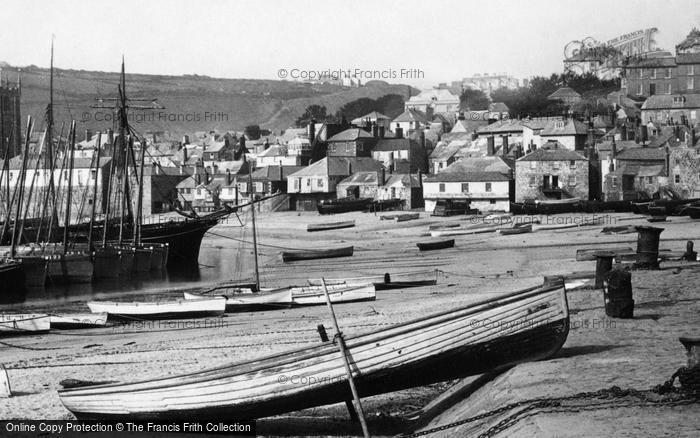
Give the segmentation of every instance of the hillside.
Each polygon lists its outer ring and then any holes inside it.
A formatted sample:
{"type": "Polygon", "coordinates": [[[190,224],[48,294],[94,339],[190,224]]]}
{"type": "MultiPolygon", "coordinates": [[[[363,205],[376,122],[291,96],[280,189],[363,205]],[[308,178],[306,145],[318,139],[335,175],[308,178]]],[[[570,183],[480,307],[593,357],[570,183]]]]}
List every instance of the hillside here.
{"type": "MultiPolygon", "coordinates": [[[[242,79],[223,79],[197,75],[171,76],[132,74],[126,74],[127,93],[130,98],[156,99],[166,109],[158,110],[132,110],[132,124],[139,131],[167,131],[175,138],[185,133],[214,129],[221,130],[242,130],[246,125],[253,124],[276,131],[288,128],[310,104],[325,105],[331,114],[346,103],[362,97],[378,98],[387,94],[407,95],[409,88],[405,85],[397,85],[374,81],[366,86],[353,88],[327,84],[316,85],[285,81],[242,79]]],[[[99,97],[108,97],[117,95],[118,73],[55,69],[55,117],[57,128],[75,118],[80,132],[86,129],[103,130],[111,127],[110,110],[91,108],[99,97]]],[[[32,66],[22,68],[22,116],[31,115],[43,122],[49,94],[49,70],[32,66]]],[[[14,72],[9,76],[14,79],[14,72]]]]}

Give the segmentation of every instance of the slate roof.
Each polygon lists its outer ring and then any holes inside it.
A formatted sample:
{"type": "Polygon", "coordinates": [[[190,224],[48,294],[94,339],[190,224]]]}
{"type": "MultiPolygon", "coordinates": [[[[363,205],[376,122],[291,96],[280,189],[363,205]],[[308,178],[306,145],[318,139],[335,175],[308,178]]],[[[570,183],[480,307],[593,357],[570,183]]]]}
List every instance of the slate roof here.
{"type": "Polygon", "coordinates": [[[671,109],[700,108],[700,94],[685,94],[681,95],[675,94],[677,95],[654,95],[649,97],[642,106],[642,110],[671,109]],[[675,102],[673,98],[681,98],[682,102],[675,102]]]}
{"type": "Polygon", "coordinates": [[[369,133],[363,129],[359,128],[351,128],[343,131],[331,137],[328,141],[329,142],[354,141],[360,138],[373,138],[372,134],[369,133]]]}
{"type": "Polygon", "coordinates": [[[492,134],[503,133],[518,132],[522,132],[523,126],[521,121],[513,119],[514,120],[506,120],[498,121],[486,126],[482,127],[477,130],[478,134],[492,134]]]}
{"type": "Polygon", "coordinates": [[[481,182],[504,181],[509,181],[513,179],[510,175],[500,172],[487,172],[483,171],[473,172],[448,172],[444,171],[432,176],[426,178],[424,182],[481,182]]]}
{"type": "Polygon", "coordinates": [[[489,105],[489,111],[492,112],[508,112],[510,111],[506,104],[502,102],[494,102],[490,104],[489,105]]]}
{"type": "Polygon", "coordinates": [[[415,109],[409,108],[393,120],[394,123],[399,122],[412,122],[416,121],[424,124],[429,122],[426,115],[422,112],[415,109]]]}
{"type": "Polygon", "coordinates": [[[616,158],[619,160],[641,160],[639,161],[655,160],[664,161],[666,157],[666,153],[665,149],[661,148],[643,147],[640,146],[636,147],[629,147],[619,151],[616,158]]]}
{"type": "Polygon", "coordinates": [[[532,152],[518,159],[517,161],[588,161],[585,157],[577,152],[568,149],[558,142],[550,142],[552,141],[546,143],[543,147],[539,148],[532,152]],[[556,146],[551,144],[556,143],[556,146]]]}
{"type": "Polygon", "coordinates": [[[256,169],[254,172],[253,170],[252,178],[255,180],[283,181],[290,175],[304,168],[304,166],[267,166],[256,169]],[[280,180],[280,167],[282,170],[282,177],[280,180]]]}
{"type": "Polygon", "coordinates": [[[388,151],[407,150],[411,150],[419,146],[417,142],[413,140],[406,138],[402,138],[398,139],[394,138],[382,138],[384,139],[379,139],[376,145],[371,151],[388,151]]]}
{"type": "Polygon", "coordinates": [[[547,99],[552,100],[567,98],[579,98],[582,96],[577,92],[569,87],[561,87],[547,97],[547,99]]]}
{"type": "Polygon", "coordinates": [[[541,136],[556,136],[579,135],[584,135],[588,133],[588,127],[583,123],[574,119],[568,119],[565,121],[550,121],[540,133],[541,136]]]}
{"type": "Polygon", "coordinates": [[[371,158],[367,157],[326,157],[302,169],[289,176],[298,177],[335,176],[348,176],[348,163],[350,163],[351,172],[381,170],[382,164],[371,158]]]}
{"type": "Polygon", "coordinates": [[[436,147],[431,153],[429,158],[433,160],[444,160],[448,159],[452,157],[462,148],[466,146],[469,142],[466,140],[454,140],[450,142],[444,141],[439,142],[436,147]]]}
{"type": "Polygon", "coordinates": [[[389,117],[383,114],[376,111],[373,111],[365,115],[352,120],[352,124],[358,125],[363,124],[368,118],[372,121],[383,120],[391,120],[389,117]]]}

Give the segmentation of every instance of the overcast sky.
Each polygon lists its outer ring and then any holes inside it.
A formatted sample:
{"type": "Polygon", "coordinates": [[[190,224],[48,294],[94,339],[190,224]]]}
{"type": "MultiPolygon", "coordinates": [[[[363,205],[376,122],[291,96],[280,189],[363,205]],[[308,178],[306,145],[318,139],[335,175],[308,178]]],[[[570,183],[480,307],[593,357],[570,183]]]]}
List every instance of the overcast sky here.
{"type": "Polygon", "coordinates": [[[217,77],[275,79],[279,70],[367,69],[385,71],[420,68],[425,76],[414,80],[397,78],[389,81],[425,86],[458,79],[475,73],[506,72],[520,78],[561,71],[564,47],[568,42],[589,36],[602,41],[640,29],[658,27],[657,46],[670,50],[695,26],[700,27],[700,3],[696,0],[666,0],[662,2],[646,0],[470,1],[357,0],[353,1],[322,0],[164,1],[141,0],[97,1],[1,1],[0,6],[0,60],[16,65],[48,66],[51,35],[55,35],[55,63],[59,68],[117,71],[124,53],[128,72],[160,74],[199,74],[217,77]]]}

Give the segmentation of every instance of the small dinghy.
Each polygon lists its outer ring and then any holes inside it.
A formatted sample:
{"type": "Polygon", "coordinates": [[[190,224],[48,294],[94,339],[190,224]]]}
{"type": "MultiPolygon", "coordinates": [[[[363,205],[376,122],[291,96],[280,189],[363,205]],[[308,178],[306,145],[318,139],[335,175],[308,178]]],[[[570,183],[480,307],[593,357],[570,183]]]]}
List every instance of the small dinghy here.
{"type": "Polygon", "coordinates": [[[93,313],[107,313],[110,319],[122,319],[133,320],[146,319],[150,320],[167,319],[181,319],[212,316],[219,316],[225,313],[226,307],[226,299],[222,297],[205,297],[195,300],[184,300],[156,302],[121,302],[97,301],[87,302],[88,306],[93,313]]]}

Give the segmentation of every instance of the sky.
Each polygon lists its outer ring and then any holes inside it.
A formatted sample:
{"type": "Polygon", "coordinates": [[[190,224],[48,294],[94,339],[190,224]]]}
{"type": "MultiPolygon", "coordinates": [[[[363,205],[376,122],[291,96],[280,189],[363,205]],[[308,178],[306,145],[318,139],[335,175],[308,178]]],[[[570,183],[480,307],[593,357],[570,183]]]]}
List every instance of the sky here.
{"type": "Polygon", "coordinates": [[[585,0],[526,1],[418,0],[316,0],[203,0],[121,0],[117,1],[87,0],[29,1],[1,0],[0,5],[0,60],[15,66],[31,65],[48,67],[51,37],[55,38],[55,65],[60,68],[109,71],[118,71],[122,54],[126,57],[127,72],[170,75],[195,74],[226,78],[277,79],[286,72],[286,77],[310,75],[317,71],[373,71],[362,75],[379,79],[385,75],[388,81],[428,87],[478,73],[508,73],[520,79],[562,71],[565,44],[590,36],[601,42],[639,29],[657,27],[656,46],[672,51],[693,27],[700,27],[700,3],[696,0],[585,0]]]}

